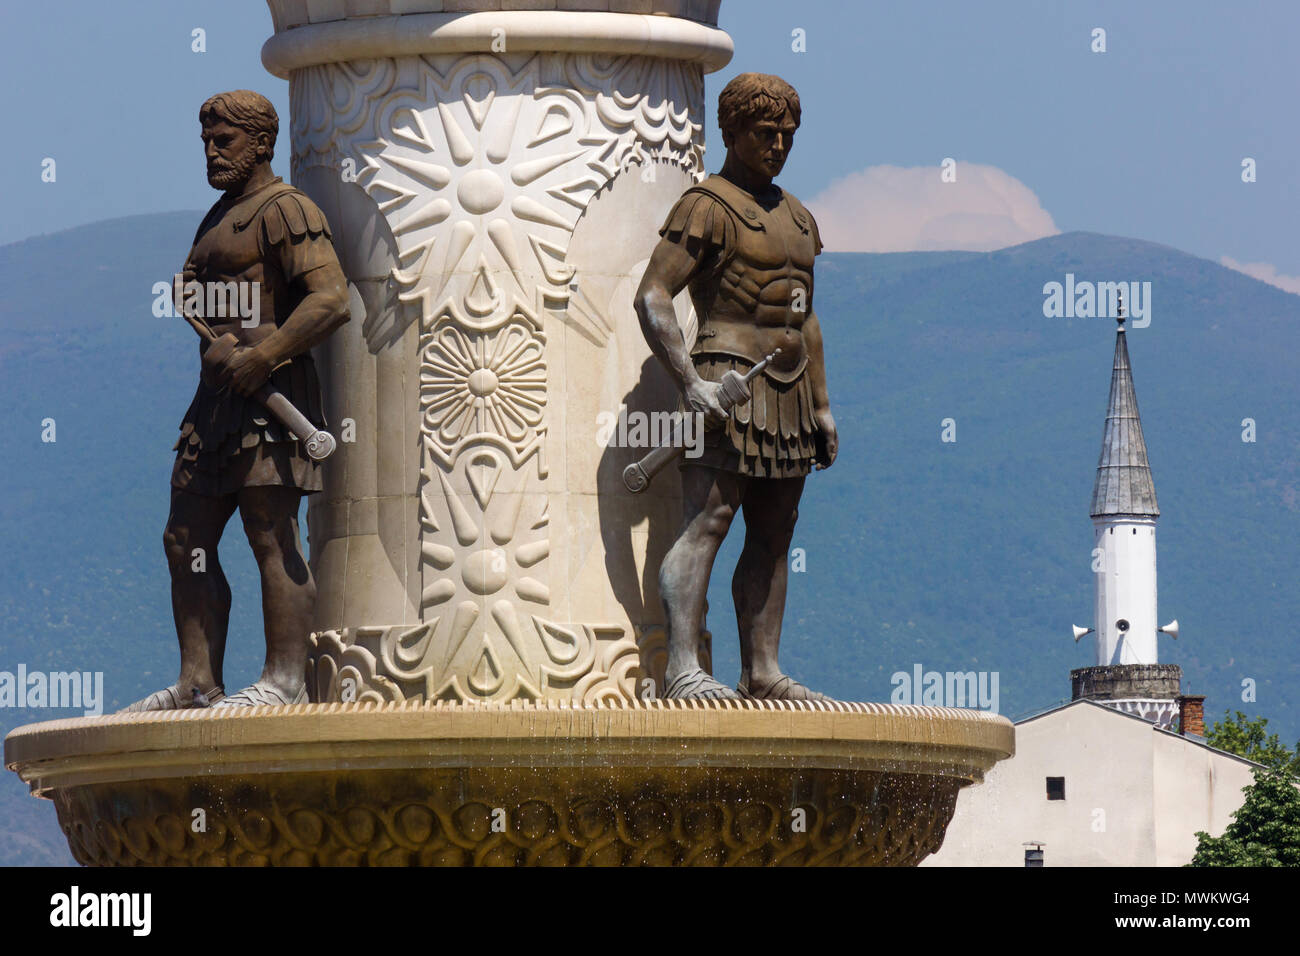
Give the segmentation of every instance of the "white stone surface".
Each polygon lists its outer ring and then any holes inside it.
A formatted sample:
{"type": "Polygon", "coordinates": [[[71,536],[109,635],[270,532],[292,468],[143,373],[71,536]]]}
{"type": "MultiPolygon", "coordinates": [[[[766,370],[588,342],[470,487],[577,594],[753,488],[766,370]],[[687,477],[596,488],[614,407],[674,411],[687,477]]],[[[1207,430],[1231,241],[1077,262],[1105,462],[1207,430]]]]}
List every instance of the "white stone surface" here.
{"type": "Polygon", "coordinates": [[[669,16],[567,11],[493,11],[417,14],[395,17],[332,18],[331,8],[321,8],[308,24],[275,34],[262,48],[262,63],[273,74],[287,79],[293,71],[324,64],[392,57],[501,52],[542,52],[637,55],[698,63],[708,71],[719,69],[729,61],[734,50],[728,36],[720,30],[696,21],[669,16]]]}
{"type": "Polygon", "coordinates": [[[1102,550],[1101,571],[1095,573],[1095,644],[1097,665],[1158,663],[1157,632],[1157,589],[1155,518],[1094,518],[1094,547],[1102,550]],[[1121,630],[1120,621],[1128,622],[1127,630],[1121,630]]]}

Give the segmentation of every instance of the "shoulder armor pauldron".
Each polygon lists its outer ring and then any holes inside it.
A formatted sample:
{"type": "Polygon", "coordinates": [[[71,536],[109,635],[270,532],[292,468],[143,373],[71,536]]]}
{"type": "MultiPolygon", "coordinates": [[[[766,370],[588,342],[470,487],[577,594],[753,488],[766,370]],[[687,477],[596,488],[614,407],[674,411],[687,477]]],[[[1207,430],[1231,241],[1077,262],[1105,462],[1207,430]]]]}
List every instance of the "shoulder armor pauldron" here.
{"type": "Polygon", "coordinates": [[[755,231],[764,230],[757,202],[733,184],[721,176],[713,175],[701,183],[687,189],[684,194],[694,192],[708,195],[717,201],[732,214],[734,218],[750,229],[755,231]]]}

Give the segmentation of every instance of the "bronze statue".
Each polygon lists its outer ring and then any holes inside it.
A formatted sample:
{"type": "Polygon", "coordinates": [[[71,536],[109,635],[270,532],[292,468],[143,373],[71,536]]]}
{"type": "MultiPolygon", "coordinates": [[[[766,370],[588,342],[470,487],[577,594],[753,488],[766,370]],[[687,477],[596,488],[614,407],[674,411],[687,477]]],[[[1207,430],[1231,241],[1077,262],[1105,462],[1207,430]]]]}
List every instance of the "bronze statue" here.
{"type": "Polygon", "coordinates": [[[171,576],[173,613],[182,655],[178,681],[129,706],[128,711],[293,703],[305,700],[305,663],[316,586],[301,549],[297,517],[302,496],[322,490],[319,453],[308,454],[290,430],[261,403],[278,390],[317,430],[324,427],[321,392],[310,350],[349,319],[347,286],[324,215],[308,197],[272,174],[271,164],[279,123],[273,105],[258,93],[242,90],[212,96],[199,112],[209,184],[224,193],[201,222],[176,292],[179,298],[252,307],[212,309],[192,324],[211,331],[200,345],[201,375],[194,399],[184,417],[172,476],[171,507],[163,540],[171,576]],[[232,596],[216,553],[225,525],[237,509],[260,570],[266,649],[263,674],[252,686],[225,697],[222,665],[232,596]]]}
{"type": "Polygon", "coordinates": [[[796,91],[778,77],[748,72],[733,79],[720,94],[718,120],[727,152],[722,171],[686,191],[668,215],[636,296],[636,308],[647,341],[680,387],[686,409],[703,415],[707,426],[704,454],[681,464],[685,515],[679,536],[660,566],[660,585],[667,615],[668,649],[665,698],[826,699],[779,671],[778,652],[788,573],[787,555],[806,475],[833,464],[839,445],[827,389],[821,330],[812,306],[814,258],[822,248],[815,220],[798,200],[772,183],[786,162],[801,115],[796,91]],[[744,546],[732,583],[741,647],[742,674],[735,692],[704,672],[696,658],[712,562],[737,512],[743,508],[746,530],[744,546]],[[768,355],[773,360],[749,382],[750,399],[729,411],[720,403],[721,383],[729,371],[744,376],[768,355]],[[673,310],[672,297],[688,286],[699,321],[698,336],[689,352],[673,310]]]}

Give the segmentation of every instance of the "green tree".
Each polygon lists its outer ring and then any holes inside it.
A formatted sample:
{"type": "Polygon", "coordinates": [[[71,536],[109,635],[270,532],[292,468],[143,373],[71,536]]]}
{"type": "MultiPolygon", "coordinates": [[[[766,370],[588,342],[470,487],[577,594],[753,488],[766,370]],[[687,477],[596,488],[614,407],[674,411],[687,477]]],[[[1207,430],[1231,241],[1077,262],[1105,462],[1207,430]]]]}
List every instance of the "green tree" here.
{"type": "Polygon", "coordinates": [[[1245,801],[1233,815],[1233,821],[1221,837],[1212,837],[1205,831],[1197,831],[1198,846],[1190,866],[1300,866],[1300,792],[1296,785],[1300,767],[1300,755],[1284,747],[1276,734],[1266,734],[1267,719],[1262,717],[1251,720],[1238,710],[1234,719],[1228,716],[1213,725],[1206,737],[1208,744],[1264,765],[1253,769],[1254,784],[1243,789],[1245,801]]]}
{"type": "Polygon", "coordinates": [[[1198,846],[1190,865],[1202,867],[1253,866],[1279,866],[1300,867],[1300,792],[1292,775],[1284,770],[1261,767],[1253,769],[1254,785],[1244,788],[1245,802],[1233,815],[1234,821],[1221,837],[1212,837],[1204,831],[1197,832],[1198,846]]]}
{"type": "MultiPolygon", "coordinates": [[[[1252,720],[1239,710],[1232,719],[1225,710],[1224,719],[1213,724],[1206,736],[1207,743],[1216,748],[1242,756],[1271,768],[1284,770],[1294,775],[1300,775],[1300,755],[1287,749],[1281,742],[1276,733],[1266,735],[1267,718],[1259,717],[1252,720]]],[[[1300,742],[1296,749],[1300,752],[1300,742]]]]}

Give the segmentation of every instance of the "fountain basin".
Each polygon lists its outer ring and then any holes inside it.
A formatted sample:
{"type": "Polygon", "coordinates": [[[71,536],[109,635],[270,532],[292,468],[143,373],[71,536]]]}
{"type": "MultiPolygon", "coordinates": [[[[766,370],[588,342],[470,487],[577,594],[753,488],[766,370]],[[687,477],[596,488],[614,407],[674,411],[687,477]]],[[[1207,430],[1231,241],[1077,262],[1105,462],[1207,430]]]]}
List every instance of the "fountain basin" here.
{"type": "Polygon", "coordinates": [[[84,865],[914,865],[940,846],[959,791],[1014,752],[1014,728],[1004,717],[971,710],[857,703],[655,701],[587,706],[551,701],[484,705],[442,701],[401,704],[313,704],[240,710],[215,709],[60,720],[18,727],[5,740],[5,765],[26,780],[35,795],[53,800],[74,857],[84,865]]]}

